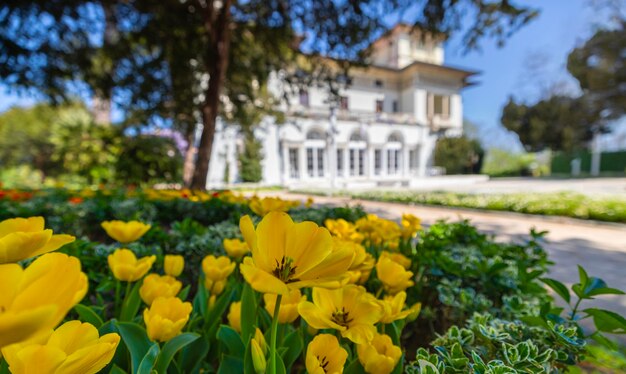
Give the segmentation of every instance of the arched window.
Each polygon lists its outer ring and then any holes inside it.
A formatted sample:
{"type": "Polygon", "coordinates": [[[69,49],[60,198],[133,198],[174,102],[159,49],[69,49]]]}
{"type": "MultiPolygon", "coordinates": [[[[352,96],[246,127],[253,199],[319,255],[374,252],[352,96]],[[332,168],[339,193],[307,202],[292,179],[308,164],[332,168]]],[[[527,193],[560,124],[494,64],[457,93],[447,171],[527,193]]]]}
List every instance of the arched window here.
{"type": "Polygon", "coordinates": [[[305,142],[307,166],[307,175],[311,178],[321,178],[325,176],[325,162],[326,156],[325,152],[326,148],[326,138],[324,132],[318,129],[312,129],[307,133],[305,142]]]}
{"type": "Polygon", "coordinates": [[[367,158],[366,157],[366,134],[364,129],[358,129],[351,134],[349,138],[348,149],[348,167],[350,176],[364,176],[365,174],[367,158]]]}
{"type": "Polygon", "coordinates": [[[395,175],[400,174],[402,162],[402,151],[403,145],[402,143],[403,139],[401,133],[394,132],[389,135],[388,140],[386,145],[387,153],[387,171],[389,175],[395,175]]]}

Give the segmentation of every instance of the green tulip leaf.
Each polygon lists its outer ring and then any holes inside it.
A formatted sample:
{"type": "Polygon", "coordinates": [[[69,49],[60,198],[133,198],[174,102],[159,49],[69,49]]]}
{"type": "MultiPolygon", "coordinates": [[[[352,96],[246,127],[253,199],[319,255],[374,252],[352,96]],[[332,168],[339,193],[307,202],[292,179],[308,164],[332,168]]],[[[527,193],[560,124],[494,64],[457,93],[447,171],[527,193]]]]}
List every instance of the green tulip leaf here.
{"type": "Polygon", "coordinates": [[[258,305],[254,291],[247,282],[244,282],[241,301],[241,335],[244,342],[246,342],[253,336],[255,332],[257,309],[258,305]]]}
{"type": "Polygon", "coordinates": [[[139,310],[141,303],[141,299],[139,294],[139,290],[141,286],[142,282],[136,282],[131,291],[128,295],[126,295],[122,304],[122,309],[120,315],[120,321],[131,321],[136,315],[139,310]]]}
{"type": "Polygon", "coordinates": [[[223,374],[242,373],[244,368],[242,359],[238,357],[227,355],[223,355],[220,361],[220,365],[217,374],[223,374]]]}
{"type": "Polygon", "coordinates": [[[175,337],[164,344],[162,349],[160,353],[155,366],[155,370],[159,373],[167,373],[167,370],[175,354],[183,348],[193,342],[201,336],[199,334],[191,333],[184,333],[175,337]]]}
{"type": "Polygon", "coordinates": [[[290,369],[293,364],[297,359],[300,355],[304,347],[302,339],[298,332],[300,330],[295,330],[286,336],[284,341],[283,346],[287,347],[286,351],[282,354],[282,358],[284,362],[286,369],[290,369]]]}
{"type": "Polygon", "coordinates": [[[79,319],[83,322],[89,323],[98,329],[102,326],[104,322],[100,317],[91,307],[80,304],[77,304],[74,308],[78,315],[79,315],[79,319]]]}
{"type": "MultiPolygon", "coordinates": [[[[154,366],[155,366],[160,351],[158,343],[153,343],[145,355],[142,359],[137,370],[136,374],[151,374],[154,366]]],[[[162,373],[159,371],[157,371],[157,373],[162,373]]],[[[163,374],[167,372],[162,372],[163,374]]]]}
{"type": "Polygon", "coordinates": [[[225,325],[220,325],[217,331],[217,339],[224,344],[228,353],[234,356],[239,357],[244,357],[245,351],[245,346],[240,336],[234,329],[229,326],[225,325]]]}
{"type": "Polygon", "coordinates": [[[180,355],[180,371],[184,373],[198,373],[200,366],[204,360],[210,349],[210,342],[206,336],[201,336],[200,338],[192,342],[183,348],[180,355]]]}
{"type": "Polygon", "coordinates": [[[130,353],[132,366],[132,373],[137,374],[140,364],[154,343],[150,341],[145,330],[140,326],[134,323],[122,322],[117,322],[117,328],[124,342],[130,353]]]}

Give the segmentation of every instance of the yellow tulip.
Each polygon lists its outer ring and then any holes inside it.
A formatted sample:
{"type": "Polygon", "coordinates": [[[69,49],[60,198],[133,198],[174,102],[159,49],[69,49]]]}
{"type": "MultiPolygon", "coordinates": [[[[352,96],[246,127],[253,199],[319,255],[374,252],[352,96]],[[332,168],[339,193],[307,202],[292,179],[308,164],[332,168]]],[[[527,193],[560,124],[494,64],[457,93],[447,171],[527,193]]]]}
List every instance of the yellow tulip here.
{"type": "Polygon", "coordinates": [[[402,229],[402,238],[407,239],[414,237],[421,228],[421,220],[417,217],[413,215],[409,214],[403,214],[401,223],[402,229]]]}
{"type": "Polygon", "coordinates": [[[334,335],[326,334],[321,334],[314,337],[307,347],[305,363],[308,374],[342,373],[348,354],[346,350],[341,347],[337,339],[334,335]]]}
{"type": "MultiPolygon", "coordinates": [[[[293,289],[288,294],[283,296],[281,300],[278,318],[278,322],[284,324],[291,323],[297,319],[299,315],[298,312],[298,304],[303,301],[306,301],[306,296],[302,295],[299,289],[293,289]]],[[[263,295],[265,308],[271,316],[273,316],[277,295],[267,293],[263,295]]]]}
{"type": "Polygon", "coordinates": [[[238,332],[241,332],[241,302],[232,302],[229,308],[229,312],[227,315],[227,319],[229,324],[232,328],[238,332]]]}
{"type": "Polygon", "coordinates": [[[252,251],[252,257],[245,257],[240,267],[241,272],[246,281],[257,291],[264,293],[288,294],[290,290],[313,286],[329,288],[338,288],[347,282],[348,278],[346,271],[352,262],[354,254],[350,249],[333,250],[332,239],[327,229],[320,227],[313,222],[294,223],[287,213],[277,212],[270,212],[261,221],[255,229],[249,216],[242,217],[240,221],[240,228],[245,239],[252,251]]]}
{"type": "Polygon", "coordinates": [[[368,279],[372,269],[373,269],[375,262],[374,258],[371,254],[367,253],[365,249],[362,245],[352,241],[341,239],[338,237],[333,237],[333,241],[336,249],[339,248],[350,248],[354,253],[354,259],[348,270],[348,273],[350,277],[349,283],[363,283],[368,279]]]}
{"type": "Polygon", "coordinates": [[[397,252],[382,251],[380,257],[386,257],[399,264],[403,266],[404,269],[408,270],[411,266],[411,260],[402,254],[397,252]]]}
{"type": "Polygon", "coordinates": [[[256,328],[254,338],[261,349],[264,355],[268,353],[268,348],[267,343],[264,336],[262,332],[259,328],[256,328]]]}
{"type": "Polygon", "coordinates": [[[49,253],[38,258],[25,269],[16,264],[8,264],[0,265],[0,348],[7,345],[24,341],[39,333],[53,329],[61,322],[70,309],[74,307],[87,294],[88,284],[87,276],[81,272],[81,264],[77,258],[58,253],[49,253]]]}
{"type": "Polygon", "coordinates": [[[304,204],[306,208],[310,208],[314,203],[314,199],[310,197],[308,197],[304,204]]]}
{"type": "Polygon", "coordinates": [[[114,220],[112,221],[106,221],[101,223],[102,227],[111,238],[121,243],[129,243],[137,240],[143,236],[151,227],[151,225],[136,221],[125,222],[125,221],[114,220]]]}
{"type": "Polygon", "coordinates": [[[252,338],[250,342],[251,346],[251,353],[253,365],[256,373],[260,374],[264,374],[266,370],[267,364],[266,360],[265,355],[256,338],[252,338]]]}
{"type": "Polygon", "coordinates": [[[192,310],[192,306],[189,302],[185,302],[175,297],[164,298],[160,297],[154,300],[149,308],[145,309],[143,315],[147,330],[148,335],[151,340],[163,342],[170,340],[180,334],[187,321],[192,310]]]}
{"type": "Polygon", "coordinates": [[[376,331],[374,324],[378,322],[385,312],[379,302],[361,286],[347,285],[341,289],[335,290],[328,290],[314,287],[312,291],[313,302],[304,301],[299,304],[298,310],[303,319],[310,325],[317,329],[324,329],[329,328],[338,330],[342,336],[358,344],[362,344],[372,339],[376,331]]]}
{"type": "Polygon", "coordinates": [[[161,276],[157,274],[150,274],[144,278],[142,285],[139,290],[140,297],[147,305],[151,305],[154,300],[158,297],[176,297],[182,288],[182,283],[171,276],[167,275],[161,276]]]}
{"type": "Polygon", "coordinates": [[[386,335],[378,334],[368,343],[357,345],[357,352],[359,360],[367,373],[374,374],[387,374],[391,373],[397,364],[402,354],[401,349],[393,344],[391,338],[386,335]]]}
{"type": "Polygon", "coordinates": [[[205,277],[205,286],[211,295],[218,295],[223,291],[228,277],[235,270],[236,263],[232,262],[228,257],[224,256],[216,257],[212,255],[207,255],[202,262],[202,267],[205,277]]]}
{"type": "Polygon", "coordinates": [[[398,293],[394,296],[387,296],[381,301],[380,301],[385,313],[380,322],[387,324],[399,320],[407,318],[407,316],[411,315],[414,311],[410,309],[403,310],[405,304],[407,293],[403,291],[398,293]]]}
{"type": "Polygon", "coordinates": [[[184,257],[181,255],[166,255],[164,259],[164,270],[166,274],[173,277],[177,277],[183,272],[184,268],[184,257]]]}
{"type": "Polygon", "coordinates": [[[255,196],[250,199],[249,207],[252,211],[259,216],[262,217],[271,212],[287,212],[291,208],[299,205],[299,202],[295,201],[291,201],[285,200],[279,198],[271,197],[259,198],[255,196]]]}
{"type": "Polygon", "coordinates": [[[153,255],[137,259],[134,253],[127,249],[117,249],[114,253],[109,255],[107,259],[108,260],[108,264],[115,278],[122,281],[134,282],[143,277],[150,269],[157,257],[153,255]]]}
{"type": "Polygon", "coordinates": [[[15,374],[29,373],[48,374],[93,374],[99,372],[112,360],[121,337],[115,333],[106,334],[100,337],[96,328],[90,324],[77,321],[68,321],[39,342],[32,344],[27,343],[10,345],[2,350],[3,355],[9,366],[9,370],[15,374]]]}
{"type": "Polygon", "coordinates": [[[355,225],[343,219],[339,218],[340,219],[326,219],[324,224],[331,234],[341,239],[346,240],[357,243],[361,243],[363,240],[363,235],[358,232],[355,225]]]}
{"type": "Polygon", "coordinates": [[[381,256],[376,265],[377,276],[381,281],[386,292],[392,295],[405,290],[415,283],[411,280],[413,273],[410,271],[406,271],[403,266],[390,259],[389,257],[381,256]]]}
{"type": "Polygon", "coordinates": [[[250,250],[246,242],[236,238],[234,239],[223,239],[223,245],[226,252],[229,256],[238,259],[242,257],[246,254],[250,252],[250,250]]]}
{"type": "Polygon", "coordinates": [[[409,308],[410,312],[406,319],[409,321],[413,321],[418,317],[420,312],[421,312],[421,303],[417,302],[419,303],[416,303],[409,308]]]}
{"type": "Polygon", "coordinates": [[[54,251],[64,245],[74,241],[75,237],[68,235],[53,235],[53,231],[49,229],[44,229],[45,222],[43,217],[31,217],[29,218],[18,218],[8,219],[0,222],[0,264],[7,263],[13,263],[43,254],[54,251]]]}

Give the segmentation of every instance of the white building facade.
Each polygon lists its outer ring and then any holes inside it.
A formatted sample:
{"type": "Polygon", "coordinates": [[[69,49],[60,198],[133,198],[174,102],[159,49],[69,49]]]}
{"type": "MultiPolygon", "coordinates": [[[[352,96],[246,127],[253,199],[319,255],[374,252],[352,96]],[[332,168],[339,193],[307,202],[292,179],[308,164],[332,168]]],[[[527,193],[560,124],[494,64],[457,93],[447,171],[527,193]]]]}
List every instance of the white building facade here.
{"type": "MultiPolygon", "coordinates": [[[[450,67],[443,64],[443,46],[440,42],[421,36],[407,25],[399,25],[373,43],[372,64],[368,68],[351,70],[351,84],[340,93],[339,103],[331,110],[328,93],[324,88],[312,87],[301,91],[282,105],[287,118],[284,124],[276,124],[268,117],[254,132],[263,145],[263,184],[291,187],[325,187],[348,188],[387,185],[414,186],[433,173],[432,158],[436,140],[443,136],[457,136],[462,134],[463,112],[461,90],[472,83],[467,81],[475,72],[450,67]]],[[[234,128],[222,124],[216,133],[207,185],[211,188],[238,181],[237,149],[243,146],[234,128]]],[[[270,81],[270,90],[281,91],[281,81],[277,78],[270,81]]]]}

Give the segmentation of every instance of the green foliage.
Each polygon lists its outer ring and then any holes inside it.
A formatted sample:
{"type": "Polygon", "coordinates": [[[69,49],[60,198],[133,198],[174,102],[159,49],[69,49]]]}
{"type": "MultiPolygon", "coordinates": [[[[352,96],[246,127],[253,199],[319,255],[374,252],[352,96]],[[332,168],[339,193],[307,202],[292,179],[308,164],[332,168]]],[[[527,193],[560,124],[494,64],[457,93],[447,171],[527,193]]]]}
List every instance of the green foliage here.
{"type": "Polygon", "coordinates": [[[262,143],[257,139],[255,137],[252,131],[246,131],[244,138],[244,144],[243,151],[238,156],[240,169],[239,170],[241,178],[243,182],[251,182],[255,183],[262,180],[262,168],[261,161],[263,157],[262,148],[262,143]]]}
{"type": "Polygon", "coordinates": [[[434,161],[436,166],[445,168],[447,174],[476,174],[480,172],[482,164],[482,160],[484,155],[484,151],[478,141],[474,139],[470,139],[464,137],[446,138],[442,138],[437,141],[434,154],[434,161]]]}
{"type": "Polygon", "coordinates": [[[183,160],[181,155],[172,139],[153,135],[140,135],[135,137],[127,137],[124,141],[121,152],[115,164],[116,178],[124,181],[128,184],[137,184],[163,182],[172,183],[179,182],[181,178],[183,160]]]}
{"type": "Polygon", "coordinates": [[[533,174],[532,166],[536,161],[535,155],[531,153],[519,153],[521,154],[512,153],[502,149],[493,148],[488,150],[482,167],[481,173],[494,177],[521,176],[528,176],[533,174]]]}
{"type": "Polygon", "coordinates": [[[527,151],[538,152],[548,149],[558,151],[571,151],[584,148],[591,139],[599,121],[598,113],[591,105],[587,98],[572,98],[564,96],[552,96],[533,104],[517,103],[511,96],[502,111],[501,121],[505,128],[516,133],[527,151]]]}
{"type": "Polygon", "coordinates": [[[626,20],[621,19],[616,28],[599,30],[581,46],[575,49],[569,54],[567,62],[567,69],[578,81],[585,95],[594,99],[595,103],[603,113],[603,117],[610,119],[618,118],[626,113],[626,90],[624,86],[626,82],[626,63],[624,57],[626,50],[626,20]]]}
{"type": "MultiPolygon", "coordinates": [[[[501,211],[505,211],[552,216],[560,216],[584,219],[590,219],[611,222],[626,222],[626,200],[618,197],[591,197],[584,195],[572,193],[518,194],[478,194],[443,192],[420,192],[408,191],[404,192],[392,191],[356,192],[342,191],[337,194],[343,196],[349,196],[355,199],[417,204],[448,206],[501,211]]],[[[300,191],[314,194],[320,191],[300,191]]]]}

